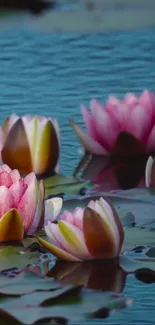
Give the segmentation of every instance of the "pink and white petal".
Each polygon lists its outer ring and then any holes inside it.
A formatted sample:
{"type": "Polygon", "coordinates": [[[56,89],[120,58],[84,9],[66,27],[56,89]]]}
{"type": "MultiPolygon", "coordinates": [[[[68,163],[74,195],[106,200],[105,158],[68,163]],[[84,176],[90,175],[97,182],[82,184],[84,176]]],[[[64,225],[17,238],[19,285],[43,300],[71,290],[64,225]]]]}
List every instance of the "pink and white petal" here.
{"type": "Polygon", "coordinates": [[[11,174],[9,174],[13,183],[20,180],[21,178],[19,171],[16,169],[13,170],[9,173],[11,174]]]}
{"type": "Polygon", "coordinates": [[[41,245],[46,248],[55,256],[63,260],[68,261],[74,261],[76,262],[81,261],[81,260],[70,254],[62,249],[59,248],[54,245],[53,245],[39,237],[38,236],[38,240],[41,245]]]}
{"type": "Polygon", "coordinates": [[[138,105],[132,111],[129,117],[126,127],[126,131],[129,133],[130,133],[138,139],[145,142],[151,127],[152,121],[152,116],[150,115],[145,107],[138,105]]]}
{"type": "Polygon", "coordinates": [[[8,188],[13,184],[11,183],[13,183],[9,173],[5,172],[1,172],[0,175],[0,186],[3,185],[8,188]]]}
{"type": "Polygon", "coordinates": [[[0,166],[0,173],[6,171],[4,172],[9,173],[13,170],[6,164],[2,164],[4,165],[0,166]]]}
{"type": "Polygon", "coordinates": [[[4,186],[0,186],[0,218],[7,212],[14,207],[13,205],[13,201],[12,196],[8,188],[4,186]]]}
{"type": "Polygon", "coordinates": [[[151,177],[152,171],[153,161],[154,161],[152,157],[153,156],[150,156],[147,161],[145,172],[145,181],[146,187],[150,187],[151,185],[151,177]]]}
{"type": "Polygon", "coordinates": [[[154,152],[155,150],[155,125],[154,125],[149,135],[147,142],[147,148],[146,148],[148,153],[154,152]]]}
{"type": "Polygon", "coordinates": [[[55,245],[61,248],[62,246],[56,239],[54,235],[53,234],[51,227],[51,222],[47,222],[47,224],[44,228],[46,234],[50,242],[55,245]]]}
{"type": "Polygon", "coordinates": [[[110,106],[110,103],[106,109],[106,113],[107,111],[111,117],[117,121],[119,123],[120,127],[120,132],[125,130],[126,123],[128,122],[129,114],[130,114],[130,110],[129,106],[128,106],[123,103],[121,101],[119,105],[115,105],[115,106],[111,104],[110,106]]]}
{"type": "Polygon", "coordinates": [[[17,207],[19,203],[27,188],[27,185],[25,184],[23,179],[19,179],[21,180],[17,181],[10,186],[9,191],[11,193],[13,201],[13,206],[16,207],[17,207]]]}
{"type": "Polygon", "coordinates": [[[12,114],[9,118],[8,121],[7,130],[7,134],[9,132],[13,125],[17,122],[20,117],[16,114],[12,114]]]}
{"type": "Polygon", "coordinates": [[[61,236],[63,236],[59,238],[63,238],[63,243],[60,239],[60,241],[65,249],[70,253],[77,257],[78,258],[84,260],[90,259],[91,257],[86,246],[84,236],[82,231],[75,226],[65,221],[62,221],[62,220],[58,222],[58,224],[61,236]]]}
{"type": "Polygon", "coordinates": [[[104,108],[100,102],[95,99],[92,99],[90,103],[90,106],[91,112],[94,118],[96,116],[96,112],[99,108],[99,110],[103,110],[104,112],[104,108]]]}
{"type": "Polygon", "coordinates": [[[88,133],[95,141],[97,138],[96,131],[96,127],[94,118],[87,110],[84,105],[81,105],[81,109],[83,118],[83,120],[87,128],[88,133]]]}
{"type": "Polygon", "coordinates": [[[17,208],[22,218],[23,223],[25,231],[26,234],[29,230],[33,222],[37,206],[38,200],[38,194],[36,182],[31,182],[21,199],[17,208]]]}
{"type": "Polygon", "coordinates": [[[35,212],[34,217],[32,224],[29,229],[28,231],[28,235],[32,235],[37,231],[43,227],[44,223],[44,184],[42,179],[37,185],[36,183],[37,189],[37,204],[35,212]]]}
{"type": "Polygon", "coordinates": [[[36,176],[34,172],[29,173],[24,179],[24,181],[28,186],[31,182],[35,182],[33,181],[37,182],[37,180],[36,176]]]}
{"type": "Polygon", "coordinates": [[[52,198],[45,201],[45,224],[49,221],[55,221],[59,214],[61,210],[63,203],[63,202],[62,198],[58,197],[54,197],[56,198],[52,198]]]}
{"type": "Polygon", "coordinates": [[[131,108],[135,107],[138,103],[138,97],[137,97],[132,93],[127,93],[124,98],[123,101],[123,102],[131,108]]]}
{"type": "Polygon", "coordinates": [[[74,224],[74,218],[73,213],[72,213],[69,211],[64,211],[62,215],[61,216],[61,220],[67,221],[68,222],[72,224],[74,224]]]}
{"type": "Polygon", "coordinates": [[[111,95],[110,95],[107,100],[106,102],[106,106],[105,104],[106,109],[107,109],[112,106],[119,106],[121,104],[121,100],[116,97],[117,96],[111,95]]]}
{"type": "Polygon", "coordinates": [[[141,93],[140,99],[139,97],[139,101],[140,105],[144,106],[150,113],[151,114],[152,112],[152,116],[155,117],[155,97],[154,93],[150,92],[146,89],[141,93]]]}
{"type": "Polygon", "coordinates": [[[74,130],[81,143],[84,147],[86,151],[96,155],[109,155],[109,154],[105,149],[104,147],[103,147],[96,141],[84,132],[81,127],[78,126],[75,122],[71,121],[70,122],[70,123],[74,130]]]}
{"type": "Polygon", "coordinates": [[[83,230],[83,217],[84,209],[82,208],[76,208],[73,213],[74,219],[74,225],[81,230],[83,230]]]}

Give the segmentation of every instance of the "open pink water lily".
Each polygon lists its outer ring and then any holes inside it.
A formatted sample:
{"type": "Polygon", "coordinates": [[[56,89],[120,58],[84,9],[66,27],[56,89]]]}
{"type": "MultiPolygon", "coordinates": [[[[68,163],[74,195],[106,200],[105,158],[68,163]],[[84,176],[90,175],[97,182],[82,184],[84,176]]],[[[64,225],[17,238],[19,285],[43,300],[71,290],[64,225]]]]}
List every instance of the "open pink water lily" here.
{"type": "Polygon", "coordinates": [[[148,159],[146,166],[145,173],[145,181],[146,187],[155,187],[155,158],[154,160],[152,156],[151,155],[148,159]]]}
{"type": "Polygon", "coordinates": [[[62,214],[60,221],[56,224],[49,222],[45,227],[45,231],[50,241],[50,242],[38,237],[40,244],[44,246],[57,257],[69,261],[77,261],[97,259],[108,259],[117,257],[121,249],[124,238],[124,231],[118,216],[113,207],[101,197],[98,201],[90,201],[88,205],[85,209],[81,208],[76,208],[73,213],[66,211],[62,214]]]}
{"type": "Polygon", "coordinates": [[[108,155],[112,154],[117,155],[133,155],[149,153],[155,151],[155,98],[154,94],[145,89],[139,97],[137,97],[131,93],[127,93],[124,98],[120,100],[114,96],[109,96],[109,97],[104,107],[96,100],[92,100],[90,105],[91,113],[82,105],[82,111],[83,119],[87,129],[87,135],[75,122],[71,121],[71,124],[86,151],[96,155],[108,155]],[[123,137],[119,138],[123,134],[130,135],[135,139],[135,143],[123,137]]]}
{"type": "Polygon", "coordinates": [[[62,205],[62,199],[57,197],[58,198],[53,198],[46,201],[44,199],[44,184],[42,180],[38,182],[34,173],[33,172],[29,174],[24,178],[21,178],[18,170],[12,170],[6,165],[2,165],[0,168],[0,242],[4,242],[14,240],[22,240],[25,234],[32,235],[48,223],[49,220],[54,220],[60,212],[62,205]]]}
{"type": "Polygon", "coordinates": [[[38,175],[46,173],[49,173],[56,168],[58,162],[59,154],[59,147],[60,143],[59,134],[59,127],[57,121],[54,119],[41,116],[34,116],[26,115],[21,118],[17,115],[13,114],[3,124],[0,129],[0,146],[1,158],[2,162],[10,166],[11,169],[17,168],[22,174],[27,174],[33,171],[38,175]]]}

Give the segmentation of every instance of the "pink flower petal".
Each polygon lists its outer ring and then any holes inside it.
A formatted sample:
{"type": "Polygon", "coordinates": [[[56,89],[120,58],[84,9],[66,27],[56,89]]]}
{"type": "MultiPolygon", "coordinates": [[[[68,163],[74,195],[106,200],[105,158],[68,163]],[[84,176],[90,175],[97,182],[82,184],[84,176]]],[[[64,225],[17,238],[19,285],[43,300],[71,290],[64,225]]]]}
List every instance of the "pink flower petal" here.
{"type": "Polygon", "coordinates": [[[130,108],[135,107],[138,103],[139,100],[138,99],[133,93],[127,93],[124,98],[124,100],[123,100],[125,104],[129,106],[130,108]]]}
{"type": "Polygon", "coordinates": [[[73,215],[74,217],[74,225],[81,230],[83,230],[83,217],[84,209],[82,208],[76,208],[74,211],[73,215]]]}
{"type": "Polygon", "coordinates": [[[7,187],[8,189],[12,184],[12,180],[10,176],[11,175],[6,172],[1,172],[0,175],[0,185],[3,185],[7,187]]]}
{"type": "Polygon", "coordinates": [[[64,211],[62,215],[61,216],[61,220],[67,221],[68,222],[72,224],[74,224],[74,218],[73,213],[72,213],[69,211],[64,211]]]}
{"type": "Polygon", "coordinates": [[[99,109],[97,110],[96,111],[96,117],[95,115],[97,133],[98,137],[98,142],[104,146],[108,151],[112,150],[116,142],[118,135],[120,132],[121,131],[118,123],[109,113],[100,109],[99,109]]]}
{"type": "Polygon", "coordinates": [[[15,182],[20,180],[21,178],[19,171],[16,169],[15,169],[11,171],[9,175],[11,178],[12,182],[15,182]]]}
{"type": "Polygon", "coordinates": [[[21,216],[25,230],[26,234],[27,233],[31,226],[33,222],[36,210],[37,204],[37,187],[36,182],[32,182],[28,187],[21,199],[20,201],[17,209],[21,216]]]}
{"type": "Polygon", "coordinates": [[[8,211],[13,207],[13,201],[12,196],[8,188],[4,186],[0,186],[0,218],[8,211]]]}
{"type": "Polygon", "coordinates": [[[10,167],[8,165],[4,164],[1,166],[0,167],[0,173],[6,171],[4,172],[10,173],[12,171],[10,167]]]}
{"type": "Polygon", "coordinates": [[[151,126],[152,122],[152,116],[151,116],[146,108],[142,106],[139,105],[133,109],[129,117],[127,126],[126,127],[126,131],[130,133],[138,139],[142,141],[145,141],[146,136],[147,136],[151,126]]]}
{"type": "Polygon", "coordinates": [[[90,103],[90,106],[91,112],[94,118],[96,115],[96,111],[99,110],[104,110],[104,108],[100,102],[95,99],[92,99],[90,103]]]}
{"type": "Polygon", "coordinates": [[[44,192],[45,192],[43,180],[42,180],[37,184],[36,182],[37,192],[37,204],[35,212],[33,221],[28,231],[28,235],[32,235],[34,234],[43,227],[44,223],[44,213],[45,207],[44,196],[44,192]]]}
{"type": "Polygon", "coordinates": [[[88,135],[76,124],[72,121],[71,120],[71,124],[82,145],[83,145],[86,151],[96,155],[108,155],[108,153],[103,146],[102,146],[96,141],[88,135]]]}
{"type": "Polygon", "coordinates": [[[145,107],[151,114],[152,112],[153,117],[155,117],[155,95],[153,93],[148,91],[149,90],[144,90],[141,95],[139,99],[139,103],[140,105],[145,107]]]}
{"type": "Polygon", "coordinates": [[[95,121],[93,116],[88,112],[84,105],[81,105],[81,108],[84,122],[86,125],[88,132],[89,135],[95,140],[97,140],[96,129],[95,121]]]}
{"type": "Polygon", "coordinates": [[[32,182],[36,181],[34,182],[38,181],[37,180],[36,176],[34,172],[29,173],[24,179],[24,182],[28,185],[32,182]]]}
{"type": "Polygon", "coordinates": [[[19,179],[21,180],[17,181],[10,186],[9,191],[11,193],[13,201],[13,206],[15,209],[18,205],[21,199],[27,188],[27,185],[25,184],[23,179],[19,179]]]}

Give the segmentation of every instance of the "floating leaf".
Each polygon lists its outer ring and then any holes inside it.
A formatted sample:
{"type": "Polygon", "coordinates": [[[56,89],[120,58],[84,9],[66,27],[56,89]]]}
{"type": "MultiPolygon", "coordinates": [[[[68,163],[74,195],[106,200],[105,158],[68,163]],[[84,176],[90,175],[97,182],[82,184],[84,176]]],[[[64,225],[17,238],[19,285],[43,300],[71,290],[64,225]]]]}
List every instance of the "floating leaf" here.
{"type": "Polygon", "coordinates": [[[14,267],[16,267],[23,268],[29,264],[31,264],[37,262],[39,258],[39,252],[31,253],[24,253],[23,251],[23,247],[21,246],[0,246],[0,271],[14,267]]]}
{"type": "Polygon", "coordinates": [[[130,273],[134,273],[138,270],[145,269],[149,269],[153,271],[155,271],[155,258],[150,259],[148,258],[140,258],[136,259],[130,258],[126,256],[120,256],[119,261],[120,265],[125,272],[130,273]]]}
{"type": "Polygon", "coordinates": [[[123,246],[122,251],[125,251],[130,250],[137,246],[150,246],[155,244],[155,232],[150,230],[137,227],[125,227],[124,230],[125,231],[124,242],[123,246]]]}
{"type": "MultiPolygon", "coordinates": [[[[17,300],[13,299],[5,300],[0,303],[0,314],[2,319],[14,320],[18,321],[26,325],[30,325],[40,320],[48,319],[52,319],[64,321],[69,320],[75,322],[79,324],[81,321],[89,318],[93,318],[97,317],[97,312],[102,309],[108,310],[119,310],[127,306],[132,303],[132,299],[124,297],[119,294],[109,293],[103,293],[99,291],[92,291],[87,289],[80,292],[78,299],[69,300],[67,305],[65,298],[63,302],[61,300],[61,308],[58,301],[56,306],[52,305],[52,301],[50,307],[40,307],[39,304],[36,307],[36,295],[30,295],[28,305],[26,300],[26,304],[19,299],[17,300]]],[[[49,298],[49,292],[43,294],[43,300],[46,300],[45,296],[49,298]]],[[[43,293],[39,292],[36,294],[40,295],[43,293]]]]}
{"type": "Polygon", "coordinates": [[[45,278],[39,276],[35,273],[31,272],[22,272],[14,278],[12,279],[6,279],[5,282],[3,278],[0,278],[0,292],[1,294],[10,295],[21,295],[25,294],[30,293],[37,290],[51,290],[55,289],[60,288],[60,284],[56,281],[45,277],[45,278]]]}
{"type": "Polygon", "coordinates": [[[52,196],[54,195],[65,194],[67,195],[83,194],[84,190],[92,187],[92,183],[93,182],[80,180],[76,178],[71,176],[55,175],[51,177],[44,180],[46,192],[46,197],[52,196]]]}

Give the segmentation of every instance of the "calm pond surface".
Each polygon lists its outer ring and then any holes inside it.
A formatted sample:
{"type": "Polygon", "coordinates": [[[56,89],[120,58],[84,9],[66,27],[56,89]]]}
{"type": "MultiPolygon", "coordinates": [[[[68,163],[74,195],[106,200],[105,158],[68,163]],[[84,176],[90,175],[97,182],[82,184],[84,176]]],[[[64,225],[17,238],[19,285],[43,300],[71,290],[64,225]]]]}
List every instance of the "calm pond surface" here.
{"type": "MultiPolygon", "coordinates": [[[[126,92],[133,91],[137,94],[145,88],[155,91],[155,30],[148,30],[139,32],[125,33],[90,35],[53,35],[41,34],[30,31],[23,31],[15,30],[0,33],[0,119],[1,121],[12,112],[23,114],[31,113],[56,117],[59,121],[61,126],[61,139],[62,143],[61,162],[61,172],[70,176],[80,159],[79,144],[69,124],[68,119],[72,117],[82,125],[83,124],[80,112],[80,104],[83,103],[87,104],[93,98],[97,98],[103,102],[109,93],[112,93],[122,97],[126,92]]],[[[115,314],[104,320],[96,320],[96,324],[154,324],[155,288],[153,284],[147,285],[137,280],[130,275],[127,279],[124,294],[134,298],[134,302],[133,306],[115,314]]],[[[90,325],[94,324],[94,320],[85,323],[90,325]]]]}

